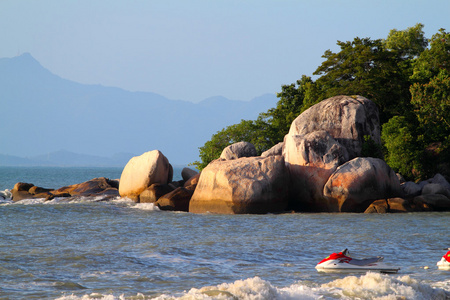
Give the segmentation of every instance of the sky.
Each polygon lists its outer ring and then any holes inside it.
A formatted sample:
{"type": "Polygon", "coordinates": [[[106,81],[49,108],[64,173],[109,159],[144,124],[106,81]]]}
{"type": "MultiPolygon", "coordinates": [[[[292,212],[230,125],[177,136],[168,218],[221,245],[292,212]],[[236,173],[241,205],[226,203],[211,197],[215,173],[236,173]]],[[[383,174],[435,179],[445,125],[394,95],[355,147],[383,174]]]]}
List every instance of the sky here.
{"type": "Polygon", "coordinates": [[[429,38],[441,28],[450,29],[450,0],[379,0],[375,1],[353,0],[184,0],[131,0],[127,1],[107,0],[0,0],[0,57],[12,57],[28,52],[46,68],[61,77],[81,83],[118,87],[131,91],[155,92],[170,99],[197,102],[209,97],[223,96],[229,99],[247,101],[264,94],[281,92],[281,85],[293,83],[303,75],[310,76],[323,61],[322,55],[328,49],[338,53],[337,41],[349,41],[356,37],[386,38],[391,29],[403,30],[418,23],[424,24],[425,35],[429,38]]]}

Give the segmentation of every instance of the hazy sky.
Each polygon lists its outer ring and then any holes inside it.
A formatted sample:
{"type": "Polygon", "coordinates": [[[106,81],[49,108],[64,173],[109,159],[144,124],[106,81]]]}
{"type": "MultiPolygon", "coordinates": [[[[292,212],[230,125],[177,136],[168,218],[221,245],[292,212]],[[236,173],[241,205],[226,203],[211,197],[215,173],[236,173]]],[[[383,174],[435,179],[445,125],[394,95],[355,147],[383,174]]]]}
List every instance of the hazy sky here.
{"type": "Polygon", "coordinates": [[[370,1],[358,0],[276,0],[149,0],[145,1],[85,0],[68,1],[64,0],[0,0],[0,57],[12,57],[28,51],[45,67],[57,75],[77,82],[119,87],[133,91],[148,91],[158,93],[171,99],[181,99],[197,102],[211,96],[221,95],[231,99],[248,100],[266,93],[280,92],[281,85],[295,82],[302,74],[309,75],[323,62],[321,56],[327,48],[337,52],[336,40],[347,41],[355,37],[386,38],[391,28],[402,30],[423,22],[426,35],[429,39],[440,27],[450,31],[450,0],[374,0],[370,1]]]}

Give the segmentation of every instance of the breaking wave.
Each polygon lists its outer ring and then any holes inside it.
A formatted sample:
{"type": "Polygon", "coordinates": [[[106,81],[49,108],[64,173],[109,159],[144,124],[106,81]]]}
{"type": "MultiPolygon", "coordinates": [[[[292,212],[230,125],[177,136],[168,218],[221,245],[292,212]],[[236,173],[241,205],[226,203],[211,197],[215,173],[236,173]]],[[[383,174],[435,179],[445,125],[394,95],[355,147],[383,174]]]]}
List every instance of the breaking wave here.
{"type": "Polygon", "coordinates": [[[107,300],[126,299],[183,300],[211,299],[232,300],[287,300],[340,299],[364,299],[391,300],[406,299],[410,300],[419,299],[430,299],[441,300],[450,299],[450,281],[440,282],[433,286],[414,279],[406,275],[397,277],[370,272],[360,276],[349,276],[320,285],[312,282],[299,282],[283,288],[274,286],[270,282],[257,277],[236,281],[232,283],[225,283],[215,286],[207,286],[199,289],[193,288],[189,291],[178,294],[165,294],[154,296],[147,296],[140,293],[131,297],[108,295],[92,294],[80,296],[68,295],[58,298],[58,300],[99,299],[107,300]]]}

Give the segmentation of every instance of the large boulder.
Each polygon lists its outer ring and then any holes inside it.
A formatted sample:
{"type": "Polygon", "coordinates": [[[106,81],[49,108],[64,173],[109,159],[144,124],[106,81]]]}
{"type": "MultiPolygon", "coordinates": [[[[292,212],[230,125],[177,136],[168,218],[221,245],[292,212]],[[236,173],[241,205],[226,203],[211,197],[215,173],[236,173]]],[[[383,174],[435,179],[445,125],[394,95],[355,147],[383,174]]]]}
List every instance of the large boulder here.
{"type": "Polygon", "coordinates": [[[243,158],[232,160],[216,160],[210,163],[200,174],[200,178],[189,205],[189,212],[198,213],[204,213],[209,212],[213,213],[234,214],[259,213],[268,213],[281,212],[286,209],[288,202],[288,189],[289,175],[282,156],[271,156],[266,158],[259,157],[243,158]]]}
{"type": "Polygon", "coordinates": [[[285,135],[283,155],[291,176],[291,209],[302,211],[336,211],[336,208],[328,203],[328,198],[323,196],[323,188],[328,179],[338,166],[348,161],[349,157],[347,150],[329,134],[325,131],[317,131],[301,136],[285,135]]]}
{"type": "Polygon", "coordinates": [[[253,157],[257,155],[257,153],[256,149],[254,145],[248,142],[246,142],[240,141],[242,142],[235,143],[226,147],[222,152],[220,157],[221,159],[230,160],[237,159],[243,157],[253,157]]]}
{"type": "Polygon", "coordinates": [[[338,167],[334,173],[330,177],[324,187],[324,195],[328,197],[330,202],[341,212],[364,212],[374,200],[391,198],[404,196],[398,178],[394,172],[383,160],[375,158],[356,158],[338,167]]]}
{"type": "Polygon", "coordinates": [[[151,185],[155,183],[162,184],[166,184],[172,180],[173,170],[167,158],[158,150],[154,150],[132,158],[130,160],[126,165],[121,174],[119,189],[120,196],[129,198],[136,202],[139,202],[139,195],[151,185]]]}
{"type": "Polygon", "coordinates": [[[362,147],[365,135],[369,135],[376,144],[381,144],[379,116],[377,106],[371,101],[361,96],[342,96],[342,95],[326,99],[306,110],[295,119],[291,125],[289,133],[290,136],[303,135],[322,130],[326,131],[342,145],[346,147],[349,153],[350,159],[361,156],[362,147]]]}

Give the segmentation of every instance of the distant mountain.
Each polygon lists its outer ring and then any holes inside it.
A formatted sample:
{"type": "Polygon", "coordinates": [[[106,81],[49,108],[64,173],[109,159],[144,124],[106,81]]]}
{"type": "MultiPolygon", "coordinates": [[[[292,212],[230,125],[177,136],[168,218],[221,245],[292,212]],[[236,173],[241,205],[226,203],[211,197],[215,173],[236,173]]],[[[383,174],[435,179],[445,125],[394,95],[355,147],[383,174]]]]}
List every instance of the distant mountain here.
{"type": "Polygon", "coordinates": [[[172,164],[185,164],[198,160],[198,150],[213,134],[227,126],[237,123],[242,119],[256,119],[258,114],[276,106],[277,98],[272,94],[266,94],[249,101],[235,101],[220,97],[212,97],[196,103],[179,100],[171,100],[157,94],[148,92],[132,92],[117,88],[98,85],[85,85],[61,78],[43,67],[28,53],[16,57],[0,59],[0,109],[1,113],[0,138],[2,142],[0,164],[6,160],[26,163],[27,159],[19,157],[34,157],[33,161],[45,161],[44,156],[35,156],[44,153],[54,153],[53,162],[57,162],[59,156],[61,164],[69,164],[62,152],[56,150],[67,149],[69,153],[85,153],[96,158],[71,155],[72,163],[82,164],[114,161],[113,153],[134,153],[139,154],[152,150],[158,149],[166,156],[172,164]]]}
{"type": "Polygon", "coordinates": [[[0,154],[0,166],[44,166],[81,167],[85,166],[96,167],[124,167],[129,160],[134,155],[126,153],[117,154],[111,157],[104,157],[92,155],[80,154],[75,153],[65,150],[60,150],[54,152],[25,158],[9,155],[4,155],[0,154]]]}

